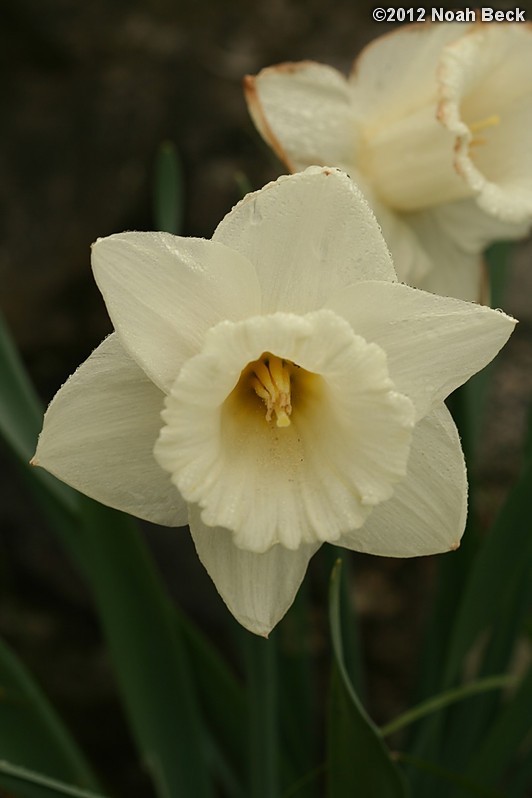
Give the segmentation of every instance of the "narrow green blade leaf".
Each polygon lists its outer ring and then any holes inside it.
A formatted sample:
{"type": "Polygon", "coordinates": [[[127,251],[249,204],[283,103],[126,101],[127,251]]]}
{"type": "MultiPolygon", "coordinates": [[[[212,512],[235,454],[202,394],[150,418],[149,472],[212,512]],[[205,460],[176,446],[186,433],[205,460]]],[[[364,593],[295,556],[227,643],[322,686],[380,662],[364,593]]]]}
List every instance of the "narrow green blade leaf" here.
{"type": "MultiPolygon", "coordinates": [[[[398,760],[412,767],[425,774],[433,777],[430,781],[429,785],[425,791],[419,795],[427,796],[430,790],[432,796],[434,786],[441,784],[451,784],[455,787],[462,788],[467,798],[506,798],[503,794],[498,791],[486,788],[471,781],[460,773],[446,769],[434,763],[426,761],[418,757],[403,753],[397,755],[398,760]]],[[[453,790],[452,797],[456,798],[456,794],[453,790]]],[[[446,787],[446,789],[445,795],[450,795],[446,787]]]]}
{"type": "MultiPolygon", "coordinates": [[[[496,618],[491,628],[491,636],[479,658],[478,675],[488,677],[497,673],[503,673],[510,667],[517,643],[525,627],[526,618],[531,607],[532,591],[532,561],[523,578],[514,580],[506,594],[502,597],[496,618]]],[[[501,708],[503,698],[497,690],[477,696],[474,700],[465,702],[451,712],[446,721],[445,750],[445,761],[456,767],[461,766],[465,768],[472,759],[501,708]]]]}
{"type": "MultiPolygon", "coordinates": [[[[315,659],[312,648],[312,629],[310,621],[311,616],[308,589],[308,580],[304,580],[292,606],[278,628],[279,684],[280,730],[282,741],[283,758],[281,763],[282,785],[297,783],[315,768],[317,749],[317,723],[315,659]]],[[[306,781],[305,798],[316,798],[314,781],[306,781]]]]}
{"type": "Polygon", "coordinates": [[[532,412],[529,421],[528,441],[525,447],[526,460],[522,474],[477,555],[464,595],[453,631],[445,672],[445,686],[451,684],[459,670],[465,656],[479,635],[495,618],[503,596],[512,589],[512,585],[526,573],[532,560],[532,536],[530,532],[530,494],[532,490],[532,412]]]}
{"type": "Polygon", "coordinates": [[[532,785],[532,752],[531,747],[529,744],[527,748],[512,767],[512,772],[508,777],[506,785],[507,796],[504,798],[521,798],[530,793],[532,785]]]}
{"type": "Polygon", "coordinates": [[[0,319],[0,428],[6,440],[15,453],[23,460],[29,453],[33,453],[36,440],[41,428],[42,414],[40,405],[3,319],[0,319]]]}
{"type": "MultiPolygon", "coordinates": [[[[3,319],[0,314],[0,434],[28,473],[31,469],[29,462],[35,451],[38,435],[41,429],[43,415],[39,400],[32,386],[20,357],[3,319]]],[[[36,477],[48,491],[55,494],[58,500],[73,510],[75,502],[74,493],[53,477],[42,469],[34,469],[36,477]]]]}
{"type": "Polygon", "coordinates": [[[185,656],[185,647],[171,607],[155,573],[148,553],[142,542],[132,519],[79,496],[81,518],[76,519],[34,480],[35,494],[56,531],[86,577],[93,592],[98,612],[108,644],[126,709],[140,750],[156,784],[159,798],[186,798],[189,794],[205,798],[211,797],[209,776],[205,766],[203,738],[199,727],[199,714],[185,656]]]}
{"type": "MultiPolygon", "coordinates": [[[[474,484],[470,478],[469,491],[469,511],[466,529],[458,550],[438,556],[436,560],[437,573],[436,590],[427,621],[420,660],[420,671],[415,683],[415,702],[428,697],[450,685],[443,682],[443,670],[442,665],[447,655],[450,638],[464,591],[477,550],[479,542],[473,510],[475,493],[474,484]]],[[[478,401],[483,390],[480,386],[480,380],[484,381],[486,368],[472,379],[453,392],[446,402],[452,414],[460,435],[468,469],[471,470],[475,440],[474,424],[482,416],[478,401]]]]}
{"type": "Polygon", "coordinates": [[[242,765],[242,746],[247,734],[247,723],[245,693],[244,689],[233,674],[228,665],[209,641],[179,609],[175,608],[178,634],[185,642],[202,714],[212,735],[211,748],[211,755],[229,795],[244,795],[245,776],[242,765]]]}
{"type": "Polygon", "coordinates": [[[359,795],[364,798],[403,798],[407,795],[405,783],[399,770],[392,760],[379,731],[362,707],[348,676],[343,656],[340,622],[340,560],[332,571],[330,597],[330,623],[335,664],[333,670],[328,722],[327,798],[342,798],[359,795]]]}
{"type": "Polygon", "coordinates": [[[318,789],[319,781],[326,772],[326,765],[325,762],[308,772],[294,783],[283,793],[282,798],[306,798],[310,795],[318,794],[318,789]]]}
{"type": "MultiPolygon", "coordinates": [[[[483,633],[493,634],[503,607],[508,614],[521,614],[522,601],[526,598],[526,585],[532,559],[532,537],[530,533],[530,517],[529,504],[532,487],[532,431],[531,416],[525,449],[525,463],[520,479],[510,494],[494,525],[482,543],[473,562],[448,643],[446,660],[440,683],[444,689],[451,687],[458,679],[466,657],[483,633]]],[[[451,752],[456,737],[444,733],[444,725],[448,720],[447,713],[441,713],[420,725],[413,752],[425,759],[435,759],[437,755],[441,764],[455,763],[451,752]]],[[[453,733],[459,728],[461,733],[470,733],[475,724],[474,718],[470,716],[465,727],[455,726],[453,733]]],[[[421,795],[427,788],[421,777],[412,780],[421,795]]],[[[445,729],[449,734],[449,725],[445,729]]]]}
{"type": "Polygon", "coordinates": [[[445,660],[449,646],[449,641],[471,565],[477,546],[475,531],[469,520],[460,548],[456,551],[437,556],[437,580],[435,596],[432,602],[431,611],[426,623],[426,629],[422,645],[420,672],[416,680],[413,700],[417,702],[432,695],[448,685],[443,684],[443,671],[442,664],[445,660]]]}
{"type": "MultiPolygon", "coordinates": [[[[191,681],[185,661],[183,643],[179,639],[172,610],[158,581],[148,555],[130,519],[84,498],[47,475],[42,469],[28,469],[24,473],[34,485],[35,494],[46,514],[86,576],[92,588],[114,661],[129,716],[141,750],[156,782],[160,798],[177,798],[190,795],[207,798],[212,795],[210,780],[204,765],[203,741],[191,681]]],[[[17,353],[6,331],[0,327],[0,366],[7,388],[0,393],[0,433],[6,436],[16,454],[23,462],[31,456],[42,416],[38,408],[38,403],[17,353]],[[12,425],[19,433],[9,433],[12,425]]]]}
{"type": "Polygon", "coordinates": [[[6,759],[46,775],[67,781],[82,787],[98,789],[98,781],[77,745],[48,701],[27,670],[5,643],[0,640],[0,760],[6,759]]]}
{"type": "MultiPolygon", "coordinates": [[[[194,681],[201,700],[201,707],[213,736],[210,748],[210,759],[219,773],[224,772],[222,779],[224,784],[234,783],[230,795],[239,796],[239,783],[242,779],[242,741],[245,737],[245,704],[243,690],[213,647],[188,619],[175,607],[171,607],[177,642],[185,645],[193,667],[194,681]]],[[[72,558],[86,575],[89,582],[95,584],[91,559],[88,555],[92,546],[97,546],[98,532],[95,538],[80,534],[80,522],[55,501],[36,480],[29,479],[29,483],[53,530],[59,537],[72,558]]],[[[176,718],[175,722],[187,723],[185,718],[176,718]]],[[[143,742],[139,741],[140,751],[144,746],[143,742]]],[[[100,509],[103,513],[107,512],[104,507],[100,509]]],[[[101,573],[96,579],[102,579],[101,573]]],[[[104,630],[108,631],[104,622],[104,630]]]]}
{"type": "MultiPolygon", "coordinates": [[[[496,633],[497,626],[505,623],[502,613],[506,613],[509,628],[514,628],[515,617],[522,617],[522,606],[528,595],[527,580],[532,560],[532,537],[530,533],[530,493],[532,489],[532,426],[529,421],[529,431],[525,445],[525,464],[520,478],[509,495],[492,528],[483,541],[473,562],[463,593],[447,647],[447,655],[440,683],[445,690],[458,681],[467,655],[478,642],[482,633],[496,633]]],[[[468,717],[464,726],[449,727],[448,712],[429,718],[419,726],[415,746],[410,750],[424,759],[437,759],[443,765],[456,764],[456,758],[465,754],[465,761],[469,760],[467,744],[462,753],[456,745],[456,732],[474,735],[480,727],[474,715],[468,717]]],[[[421,794],[429,788],[420,774],[411,779],[421,794]]],[[[458,711],[450,709],[455,716],[458,711]]]]}
{"type": "Polygon", "coordinates": [[[132,728],[161,798],[208,798],[214,794],[205,764],[205,745],[183,641],[179,639],[172,607],[161,587],[150,558],[132,519],[88,500],[83,500],[83,531],[86,556],[86,567],[132,728]]]}
{"type": "Polygon", "coordinates": [[[56,796],[71,798],[104,798],[89,790],[80,789],[74,786],[33,771],[2,760],[0,764],[0,784],[10,790],[10,794],[19,798],[52,798],[56,796]]]}
{"type": "Polygon", "coordinates": [[[514,695],[501,712],[497,720],[491,727],[481,747],[470,762],[466,774],[468,778],[486,786],[497,784],[503,776],[505,770],[516,756],[520,744],[530,732],[532,713],[532,666],[514,695]]]}
{"type": "Polygon", "coordinates": [[[489,247],[485,254],[485,258],[488,270],[489,283],[490,287],[490,300],[489,304],[494,308],[503,307],[505,293],[509,270],[510,261],[512,253],[515,248],[515,242],[507,242],[498,242],[489,247]]]}
{"type": "Polygon", "coordinates": [[[184,196],[182,168],[174,145],[170,141],[166,141],[161,144],[157,155],[155,168],[154,207],[154,218],[156,226],[159,230],[178,235],[181,231],[183,224],[184,196]]]}

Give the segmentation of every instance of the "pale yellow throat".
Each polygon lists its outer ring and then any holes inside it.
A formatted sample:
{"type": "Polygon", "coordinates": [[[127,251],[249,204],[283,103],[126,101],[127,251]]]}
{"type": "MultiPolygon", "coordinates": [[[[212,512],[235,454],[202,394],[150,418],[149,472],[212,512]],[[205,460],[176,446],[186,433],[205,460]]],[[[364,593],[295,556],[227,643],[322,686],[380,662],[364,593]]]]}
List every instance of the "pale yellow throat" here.
{"type": "Polygon", "coordinates": [[[259,427],[264,430],[272,427],[292,429],[295,413],[300,419],[314,407],[323,400],[324,383],[322,377],[318,374],[311,372],[291,361],[265,351],[255,360],[249,363],[242,371],[235,387],[224,403],[226,411],[231,413],[233,419],[238,419],[241,424],[246,424],[252,419],[254,424],[260,419],[259,427]]]}
{"type": "Polygon", "coordinates": [[[266,421],[270,421],[275,413],[277,427],[286,427],[290,425],[290,416],[292,412],[291,395],[291,373],[295,366],[290,362],[268,353],[264,353],[259,359],[250,365],[250,383],[257,395],[263,401],[266,408],[266,421]]]}

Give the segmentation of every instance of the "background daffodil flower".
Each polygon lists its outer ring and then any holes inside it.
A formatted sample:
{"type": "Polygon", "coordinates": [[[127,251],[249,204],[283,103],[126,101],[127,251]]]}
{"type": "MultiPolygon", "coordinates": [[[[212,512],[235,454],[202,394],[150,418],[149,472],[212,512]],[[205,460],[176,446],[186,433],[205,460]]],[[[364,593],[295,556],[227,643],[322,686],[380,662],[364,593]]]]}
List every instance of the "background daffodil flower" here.
{"type": "Polygon", "coordinates": [[[292,173],[313,164],[332,164],[346,171],[362,189],[376,215],[391,250],[400,280],[433,292],[478,301],[481,294],[481,251],[491,242],[505,238],[519,238],[526,234],[532,221],[532,149],[529,142],[532,123],[532,28],[527,24],[449,24],[405,26],[372,42],[359,56],[348,79],[333,68],[313,62],[287,63],[262,70],[258,75],[244,80],[248,107],[259,131],[292,173]]]}
{"type": "Polygon", "coordinates": [[[232,613],[249,630],[266,636],[291,605],[312,554],[327,540],[357,551],[402,557],[446,551],[457,547],[465,525],[467,481],[457,430],[442,401],[448,394],[491,360],[510,335],[515,320],[488,308],[427,293],[397,282],[392,262],[375,218],[352,180],[336,169],[312,167],[302,173],[283,178],[244,198],[219,225],[211,241],[154,233],[127,232],[101,239],[93,246],[92,264],[115,330],[61,388],[47,410],[34,462],[98,501],[157,523],[173,526],[189,525],[199,555],[232,613]]]}

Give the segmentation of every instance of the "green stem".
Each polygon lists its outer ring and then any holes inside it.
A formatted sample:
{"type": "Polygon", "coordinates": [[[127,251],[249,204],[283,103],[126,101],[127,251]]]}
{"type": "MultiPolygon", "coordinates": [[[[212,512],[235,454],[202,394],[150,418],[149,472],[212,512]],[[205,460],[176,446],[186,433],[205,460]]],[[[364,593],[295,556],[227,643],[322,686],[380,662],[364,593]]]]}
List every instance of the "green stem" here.
{"type": "Polygon", "coordinates": [[[249,717],[249,740],[251,791],[251,798],[278,798],[280,791],[279,787],[277,689],[277,670],[275,641],[271,637],[267,640],[248,635],[246,641],[247,679],[249,717]]]}
{"type": "Polygon", "coordinates": [[[514,677],[502,675],[487,678],[453,689],[444,692],[433,697],[410,709],[383,727],[381,727],[381,734],[386,737],[432,713],[436,712],[452,704],[477,694],[510,686],[515,682],[514,677]]]}

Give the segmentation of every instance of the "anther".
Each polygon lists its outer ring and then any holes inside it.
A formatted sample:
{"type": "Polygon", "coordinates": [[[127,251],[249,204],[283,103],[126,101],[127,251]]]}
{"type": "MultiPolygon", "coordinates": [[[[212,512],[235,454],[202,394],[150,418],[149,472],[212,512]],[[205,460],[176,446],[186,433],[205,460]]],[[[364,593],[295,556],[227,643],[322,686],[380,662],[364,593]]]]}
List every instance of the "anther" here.
{"type": "Polygon", "coordinates": [[[293,365],[273,355],[269,355],[254,364],[251,385],[257,394],[263,401],[266,407],[266,420],[270,421],[275,412],[277,427],[286,427],[290,425],[290,415],[292,411],[291,398],[290,372],[289,366],[293,365]]]}
{"type": "MultiPolygon", "coordinates": [[[[496,126],[501,123],[499,115],[495,114],[472,123],[468,125],[470,132],[475,134],[488,128],[496,126]]],[[[487,140],[484,136],[473,135],[473,137],[470,142],[470,147],[486,144],[487,140]]]]}

